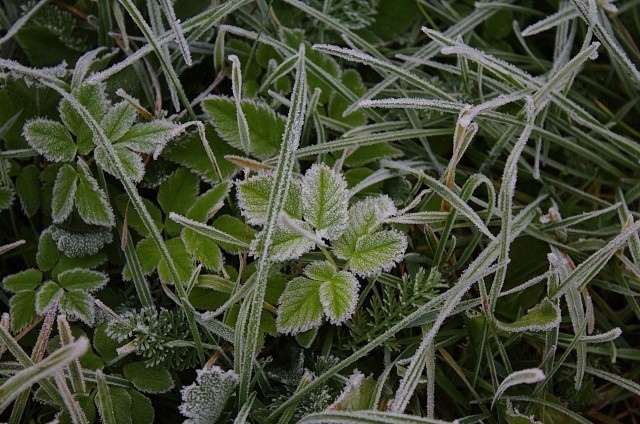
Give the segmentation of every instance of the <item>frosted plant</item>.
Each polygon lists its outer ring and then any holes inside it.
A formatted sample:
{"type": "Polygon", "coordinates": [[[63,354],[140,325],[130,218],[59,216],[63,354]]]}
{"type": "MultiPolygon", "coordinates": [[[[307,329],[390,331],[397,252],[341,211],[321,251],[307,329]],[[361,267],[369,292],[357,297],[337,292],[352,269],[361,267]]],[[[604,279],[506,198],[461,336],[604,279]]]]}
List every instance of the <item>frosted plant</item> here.
{"type": "Polygon", "coordinates": [[[197,370],[196,382],[190,385],[185,387],[181,390],[182,402],[179,408],[181,414],[188,418],[184,422],[190,424],[211,424],[215,423],[222,412],[226,403],[236,387],[239,381],[239,377],[234,371],[230,370],[225,372],[219,366],[214,366],[208,369],[197,370]]]}
{"type": "MultiPolygon", "coordinates": [[[[324,164],[316,164],[309,168],[301,179],[292,182],[283,207],[283,212],[274,232],[271,246],[268,253],[272,261],[283,261],[296,259],[317,247],[325,254],[327,261],[312,263],[305,268],[303,277],[294,278],[281,298],[277,324],[280,332],[295,334],[319,326],[324,316],[333,324],[339,325],[352,315],[358,299],[359,282],[356,276],[372,276],[391,269],[402,258],[407,246],[406,236],[398,231],[381,228],[386,219],[398,213],[394,203],[388,196],[371,197],[356,203],[348,208],[349,195],[344,177],[324,164]],[[336,263],[333,256],[345,261],[342,271],[336,263]],[[326,248],[330,242],[333,255],[326,248]]],[[[243,181],[237,181],[237,193],[242,213],[250,224],[259,225],[265,224],[274,177],[272,173],[263,172],[243,181]]],[[[251,253],[258,257],[262,249],[264,230],[256,235],[251,245],[251,253]]]]}

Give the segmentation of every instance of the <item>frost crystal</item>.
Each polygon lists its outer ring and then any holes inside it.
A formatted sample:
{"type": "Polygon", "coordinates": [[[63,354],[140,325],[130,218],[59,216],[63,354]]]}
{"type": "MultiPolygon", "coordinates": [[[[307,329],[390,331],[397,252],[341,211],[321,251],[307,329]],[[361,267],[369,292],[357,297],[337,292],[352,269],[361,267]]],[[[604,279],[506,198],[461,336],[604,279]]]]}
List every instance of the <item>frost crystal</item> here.
{"type": "Polygon", "coordinates": [[[185,420],[185,423],[194,424],[214,424],[221,414],[227,401],[233,392],[239,381],[239,377],[234,371],[230,370],[225,372],[219,366],[215,366],[204,370],[197,370],[196,382],[190,385],[185,387],[181,390],[182,402],[179,408],[180,413],[189,419],[185,420]]]}

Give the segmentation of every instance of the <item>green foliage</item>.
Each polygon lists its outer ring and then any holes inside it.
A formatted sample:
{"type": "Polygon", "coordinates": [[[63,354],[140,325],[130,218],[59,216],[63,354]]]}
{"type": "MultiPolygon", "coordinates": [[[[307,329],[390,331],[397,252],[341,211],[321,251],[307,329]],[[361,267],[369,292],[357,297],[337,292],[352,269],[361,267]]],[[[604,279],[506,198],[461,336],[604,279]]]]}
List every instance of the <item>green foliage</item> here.
{"type": "Polygon", "coordinates": [[[639,419],[630,397],[640,393],[637,349],[640,237],[639,126],[638,15],[635,1],[497,2],[442,1],[286,0],[280,2],[171,0],[74,1],[6,0],[0,12],[0,260],[3,314],[0,318],[0,422],[210,423],[433,422],[583,422],[639,419]]]}

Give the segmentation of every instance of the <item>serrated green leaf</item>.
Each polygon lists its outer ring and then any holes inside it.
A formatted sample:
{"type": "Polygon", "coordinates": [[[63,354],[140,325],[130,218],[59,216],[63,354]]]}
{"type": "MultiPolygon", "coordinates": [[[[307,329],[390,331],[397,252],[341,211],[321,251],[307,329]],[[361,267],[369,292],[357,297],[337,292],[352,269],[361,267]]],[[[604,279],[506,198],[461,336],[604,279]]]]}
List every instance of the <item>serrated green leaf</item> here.
{"type": "MultiPolygon", "coordinates": [[[[310,251],[315,247],[315,243],[306,237],[279,224],[277,224],[272,237],[272,244],[268,251],[269,258],[273,261],[283,261],[295,259],[310,251]]],[[[265,229],[259,232],[250,244],[250,254],[255,257],[259,257],[262,248],[263,238],[265,229]]],[[[298,221],[299,225],[304,227],[305,223],[298,221]]]]}
{"type": "Polygon", "coordinates": [[[192,424],[211,423],[215,423],[218,419],[230,397],[238,384],[239,379],[237,374],[233,370],[224,371],[216,365],[204,370],[197,370],[196,380],[193,384],[186,386],[181,390],[182,402],[179,408],[180,414],[190,419],[185,421],[192,424]]]}
{"type": "Polygon", "coordinates": [[[396,213],[398,211],[389,196],[383,195],[384,196],[369,197],[352,205],[349,210],[349,218],[347,226],[342,236],[333,243],[333,250],[339,258],[346,260],[355,254],[357,243],[360,237],[375,232],[386,218],[396,213]]]}
{"type": "Polygon", "coordinates": [[[59,285],[68,291],[84,291],[91,292],[100,288],[106,284],[109,278],[104,273],[87,269],[77,268],[61,272],[57,277],[59,285]]]}
{"type": "Polygon", "coordinates": [[[133,362],[126,364],[123,368],[124,376],[139,390],[146,393],[152,393],[156,394],[161,393],[166,393],[174,387],[174,383],[169,372],[165,368],[150,367],[146,367],[144,362],[133,362]]]}
{"type": "MultiPolygon", "coordinates": [[[[269,203],[269,198],[274,182],[274,177],[272,173],[264,173],[252,177],[247,180],[237,182],[237,188],[238,202],[242,213],[250,224],[255,225],[265,225],[269,203]]],[[[299,185],[292,182],[284,204],[283,209],[291,218],[302,219],[302,192],[299,185]]]]}
{"type": "Polygon", "coordinates": [[[344,270],[333,275],[330,279],[323,282],[320,288],[320,298],[325,314],[331,323],[335,325],[339,325],[349,318],[350,318],[354,311],[358,300],[358,294],[359,284],[357,278],[351,273],[344,270]]]}
{"type": "Polygon", "coordinates": [[[94,305],[94,299],[87,293],[83,291],[65,291],[61,298],[59,306],[60,310],[66,313],[71,318],[79,319],[88,325],[93,325],[95,316],[94,305]]]}
{"type": "Polygon", "coordinates": [[[316,230],[318,236],[331,240],[338,238],[342,233],[347,222],[348,195],[346,182],[343,177],[324,164],[314,164],[305,174],[302,180],[302,192],[303,214],[305,221],[309,222],[316,230]]]}
{"type": "Polygon", "coordinates": [[[113,385],[110,389],[111,400],[115,411],[119,411],[116,415],[116,420],[117,424],[132,424],[132,417],[130,412],[132,408],[132,399],[130,394],[128,390],[121,387],[113,387],[113,385]]]}
{"type": "Polygon", "coordinates": [[[109,361],[113,359],[118,356],[116,349],[120,347],[120,343],[113,339],[107,335],[106,330],[108,322],[104,322],[95,328],[93,339],[92,341],[94,348],[98,353],[105,361],[109,361]]]}
{"type": "Polygon", "coordinates": [[[35,306],[35,291],[20,291],[12,296],[10,299],[11,327],[12,331],[17,332],[23,328],[36,317],[35,306]]]}
{"type": "MultiPolygon", "coordinates": [[[[76,137],[78,147],[78,151],[82,154],[87,154],[94,146],[93,137],[93,133],[74,107],[70,103],[67,99],[62,99],[59,105],[59,111],[61,119],[66,126],[76,137]]],[[[94,119],[100,122],[104,116],[106,105],[106,97],[103,89],[100,85],[90,84],[84,84],[74,89],[72,94],[80,104],[81,104],[87,109],[94,119]]]]}
{"type": "Polygon", "coordinates": [[[320,289],[322,283],[302,277],[297,277],[290,282],[279,300],[278,314],[276,322],[278,332],[294,334],[306,331],[315,327],[319,327],[322,321],[323,306],[320,300],[320,289]]]}
{"type": "Polygon", "coordinates": [[[51,207],[51,215],[54,223],[61,223],[68,217],[72,210],[78,185],[78,175],[73,166],[66,164],[59,169],[53,188],[51,207]]]}
{"type": "Polygon", "coordinates": [[[61,123],[41,118],[39,118],[25,124],[23,134],[30,146],[47,159],[54,162],[68,162],[73,160],[76,154],[77,148],[71,137],[70,133],[61,123]]]}
{"type": "Polygon", "coordinates": [[[113,212],[108,202],[104,191],[99,187],[97,182],[91,173],[87,165],[82,161],[78,161],[78,174],[79,182],[76,193],[75,203],[79,214],[84,221],[90,224],[105,226],[112,226],[115,224],[113,212]]]}
{"type": "MultiPolygon", "coordinates": [[[[250,100],[241,100],[242,107],[249,129],[249,136],[251,140],[251,152],[256,158],[265,159],[273,156],[278,153],[285,126],[285,120],[282,116],[275,114],[269,106],[250,100]]],[[[233,99],[220,96],[212,96],[203,100],[202,105],[212,122],[219,136],[236,148],[242,150],[235,103],[233,99]]]]}
{"type": "Polygon", "coordinates": [[[406,236],[398,231],[391,231],[386,230],[362,236],[357,240],[354,252],[347,256],[337,255],[342,259],[347,260],[347,268],[362,276],[369,276],[377,273],[383,270],[386,271],[390,270],[396,263],[402,259],[407,246],[407,241],[406,236]]]}
{"type": "Polygon", "coordinates": [[[197,261],[201,263],[205,268],[216,271],[222,267],[223,263],[223,257],[220,249],[216,242],[205,236],[196,232],[189,228],[185,228],[181,233],[181,238],[184,244],[186,251],[197,261]]]}
{"type": "MultiPolygon", "coordinates": [[[[143,236],[147,237],[149,236],[149,232],[143,222],[135,208],[130,204],[129,197],[125,194],[116,196],[115,201],[118,212],[124,217],[126,216],[126,224],[134,229],[143,236]]],[[[142,200],[154,223],[158,229],[162,229],[163,225],[162,218],[162,212],[155,204],[148,199],[142,197],[142,200]]]]}
{"type": "Polygon", "coordinates": [[[13,293],[17,293],[23,291],[31,291],[38,287],[42,281],[42,273],[35,269],[28,269],[5,277],[2,281],[2,286],[5,290],[13,293]]]}
{"type": "Polygon", "coordinates": [[[23,210],[27,216],[32,217],[38,210],[42,202],[42,195],[40,179],[40,173],[34,165],[28,165],[22,169],[16,180],[15,188],[21,203],[23,210]]]}
{"type": "Polygon", "coordinates": [[[330,280],[335,275],[337,271],[333,265],[326,261],[315,261],[307,265],[304,269],[304,274],[309,278],[321,282],[330,280]]]}
{"type": "MultiPolygon", "coordinates": [[[[134,152],[127,147],[122,145],[116,145],[112,147],[119,159],[126,176],[132,181],[136,182],[136,183],[141,181],[144,175],[144,166],[143,161],[139,153],[134,152]]],[[[117,176],[117,172],[113,167],[108,155],[103,147],[99,146],[94,151],[94,157],[103,169],[112,175],[117,176]]]]}
{"type": "Polygon", "coordinates": [[[349,379],[342,392],[329,408],[330,410],[351,411],[367,410],[371,409],[372,399],[375,397],[377,385],[376,381],[372,378],[366,376],[356,369],[349,379]]]}
{"type": "MultiPolygon", "coordinates": [[[[187,251],[182,241],[179,237],[167,240],[166,244],[175,266],[182,281],[188,281],[191,275],[193,268],[193,260],[191,256],[187,251]]],[[[160,279],[168,283],[174,283],[164,259],[161,259],[158,264],[158,275],[160,279]]]]}
{"type": "Polygon", "coordinates": [[[169,235],[177,235],[181,229],[180,225],[170,220],[168,216],[171,211],[183,215],[185,215],[191,206],[196,201],[199,185],[198,177],[184,168],[179,168],[161,185],[158,191],[158,202],[166,216],[165,223],[165,229],[169,235]]]}
{"type": "Polygon", "coordinates": [[[117,140],[117,145],[129,148],[131,150],[140,153],[153,153],[158,147],[163,146],[172,138],[176,135],[176,130],[177,126],[173,122],[166,120],[155,120],[155,121],[137,124],[133,125],[126,133],[117,140]]]}
{"type": "Polygon", "coordinates": [[[38,244],[38,250],[36,256],[36,261],[40,270],[47,271],[54,267],[59,258],[59,252],[57,248],[56,243],[53,238],[51,231],[47,229],[40,236],[38,244]]]}
{"type": "Polygon", "coordinates": [[[59,301],[62,296],[64,292],[55,282],[51,281],[47,281],[41,286],[36,293],[35,304],[36,312],[40,315],[46,312],[46,311],[53,302],[59,301]]]}
{"type": "Polygon", "coordinates": [[[110,109],[101,121],[101,125],[108,139],[113,142],[119,139],[127,133],[136,119],[137,113],[128,101],[121,101],[110,109]]]}
{"type": "Polygon", "coordinates": [[[12,188],[10,187],[0,187],[0,210],[8,209],[12,206],[14,198],[14,192],[12,188]]]}

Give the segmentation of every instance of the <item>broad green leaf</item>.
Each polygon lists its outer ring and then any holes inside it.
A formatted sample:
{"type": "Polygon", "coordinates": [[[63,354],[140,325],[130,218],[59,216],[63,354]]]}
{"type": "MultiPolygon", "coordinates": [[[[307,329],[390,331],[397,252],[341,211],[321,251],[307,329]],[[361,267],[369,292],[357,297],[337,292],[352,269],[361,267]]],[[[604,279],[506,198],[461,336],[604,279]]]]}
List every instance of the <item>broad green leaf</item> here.
{"type": "Polygon", "coordinates": [[[361,372],[356,369],[350,377],[342,392],[336,399],[333,404],[329,406],[328,410],[351,411],[367,410],[371,409],[372,401],[375,396],[377,384],[373,378],[364,376],[361,372]]]}
{"type": "Polygon", "coordinates": [[[55,282],[51,281],[47,281],[37,290],[36,295],[35,302],[35,306],[36,312],[40,315],[44,314],[52,303],[60,300],[64,292],[55,282]]]}
{"type": "Polygon", "coordinates": [[[77,189],[75,202],[78,212],[83,220],[88,223],[103,226],[112,226],[115,224],[113,212],[104,192],[98,185],[98,183],[92,175],[88,167],[83,161],[78,160],[78,171],[79,183],[77,189]]]}
{"type": "Polygon", "coordinates": [[[232,370],[224,371],[216,365],[204,370],[197,370],[196,381],[190,385],[185,387],[181,390],[182,402],[179,407],[179,412],[188,419],[184,421],[191,424],[214,423],[217,421],[225,406],[238,384],[239,378],[237,374],[232,370]]]}
{"type": "MultiPolygon", "coordinates": [[[[163,153],[164,158],[184,166],[197,174],[204,180],[211,183],[219,182],[220,178],[214,165],[209,158],[199,135],[195,132],[187,135],[177,143],[170,146],[163,153]]],[[[213,154],[223,179],[229,178],[235,174],[238,169],[236,165],[225,159],[225,155],[237,155],[241,153],[219,137],[210,125],[205,125],[205,132],[208,145],[213,154]]]]}
{"type": "Polygon", "coordinates": [[[42,273],[38,270],[31,268],[5,277],[2,281],[2,287],[7,291],[14,293],[18,293],[24,291],[32,291],[39,286],[42,280],[42,273]]]}
{"type": "Polygon", "coordinates": [[[401,260],[407,247],[407,240],[405,235],[398,231],[383,230],[375,233],[361,236],[357,241],[353,253],[347,255],[343,255],[341,250],[336,252],[337,256],[343,259],[347,260],[347,268],[353,271],[358,275],[367,276],[373,275],[382,271],[388,271],[395,266],[395,264],[401,260]]]}
{"type": "MultiPolygon", "coordinates": [[[[331,95],[328,107],[328,113],[329,117],[340,122],[356,127],[364,125],[366,121],[366,114],[360,110],[353,111],[346,116],[342,116],[351,103],[337,93],[330,91],[331,95]]],[[[365,88],[359,73],[354,69],[348,69],[343,72],[341,77],[342,83],[350,89],[356,95],[361,96],[365,93],[365,88]]]]}
{"type": "Polygon", "coordinates": [[[12,331],[17,332],[23,328],[36,317],[35,306],[35,291],[21,291],[11,296],[10,301],[11,323],[11,327],[12,331]]]}
{"type": "Polygon", "coordinates": [[[546,331],[556,327],[560,323],[561,315],[559,308],[554,303],[548,299],[544,299],[541,303],[532,309],[525,315],[521,317],[512,323],[505,323],[497,321],[496,324],[499,329],[510,332],[538,331],[546,331]]]}
{"type": "Polygon", "coordinates": [[[199,222],[207,222],[224,204],[224,200],[229,191],[230,185],[227,181],[222,183],[218,184],[200,196],[198,198],[188,211],[186,215],[187,218],[195,220],[199,222]]]}
{"type": "Polygon", "coordinates": [[[129,393],[131,397],[131,414],[132,424],[154,424],[155,412],[150,399],[135,390],[130,390],[129,393]]]}
{"type": "MultiPolygon", "coordinates": [[[[266,221],[269,203],[269,198],[274,182],[274,175],[271,173],[263,173],[243,181],[237,182],[237,188],[238,202],[242,213],[250,224],[255,225],[264,225],[266,221]]],[[[283,209],[291,218],[302,219],[302,194],[300,186],[292,180],[287,197],[283,206],[283,209]]]]}
{"type": "MultiPolygon", "coordinates": [[[[127,147],[122,145],[116,145],[112,147],[119,159],[126,176],[132,181],[137,183],[141,181],[144,175],[145,168],[140,154],[133,151],[127,147]]],[[[112,175],[117,176],[117,173],[105,150],[101,145],[94,150],[94,157],[103,169],[112,175]]]]}
{"type": "MultiPolygon", "coordinates": [[[[152,238],[145,238],[136,245],[136,252],[139,259],[143,274],[147,275],[153,271],[158,265],[161,259],[161,255],[157,247],[152,238]]],[[[130,279],[130,275],[128,272],[128,266],[125,266],[123,273],[127,279],[130,279]]]]}
{"type": "Polygon", "coordinates": [[[34,165],[28,165],[22,169],[16,180],[15,188],[21,203],[23,210],[27,216],[32,217],[38,210],[42,202],[42,195],[40,179],[40,173],[34,165]]]}
{"type": "Polygon", "coordinates": [[[158,148],[163,146],[170,140],[177,135],[176,130],[177,126],[173,122],[166,120],[155,120],[155,121],[137,124],[133,125],[124,135],[117,140],[117,145],[125,146],[133,151],[141,153],[154,153],[158,148]]]}
{"type": "MultiPolygon", "coordinates": [[[[187,251],[182,241],[179,237],[177,237],[167,241],[166,243],[167,247],[180,277],[183,282],[189,280],[193,269],[193,260],[191,256],[187,251]]],[[[175,283],[172,278],[164,259],[161,259],[158,264],[158,276],[164,281],[168,283],[175,283]]]]}
{"type": "Polygon", "coordinates": [[[53,188],[51,207],[51,215],[54,223],[61,223],[67,218],[73,209],[74,201],[78,185],[78,175],[73,166],[66,164],[59,169],[53,188]]]}
{"type": "Polygon", "coordinates": [[[88,325],[93,325],[95,316],[94,303],[94,299],[87,293],[83,291],[65,291],[60,300],[59,308],[71,318],[79,319],[88,325]]]}
{"type": "MultiPolygon", "coordinates": [[[[82,154],[88,154],[94,146],[93,137],[93,133],[74,107],[70,103],[66,98],[60,101],[59,109],[60,117],[66,126],[76,137],[79,152],[82,154]]],[[[103,118],[105,111],[107,100],[103,89],[100,85],[92,84],[83,84],[75,89],[72,94],[89,112],[99,123],[103,118]]]]}
{"type": "Polygon", "coordinates": [[[104,286],[107,282],[108,278],[104,273],[87,269],[77,268],[62,272],[58,276],[58,281],[59,285],[68,291],[83,291],[92,292],[104,286]]]}
{"type": "MultiPolygon", "coordinates": [[[[249,129],[249,135],[251,142],[251,153],[262,160],[278,154],[285,126],[285,120],[282,116],[275,114],[269,106],[250,100],[241,100],[242,107],[249,129]]],[[[235,101],[226,97],[212,96],[203,100],[202,105],[212,122],[219,136],[228,142],[234,147],[241,150],[243,149],[240,138],[235,101]]]]}
{"type": "Polygon", "coordinates": [[[387,195],[375,197],[369,197],[352,205],[349,210],[349,218],[347,226],[342,236],[333,243],[334,252],[342,259],[347,259],[355,253],[357,243],[360,237],[375,232],[386,218],[395,214],[397,210],[391,199],[387,195]]]}
{"type": "Polygon", "coordinates": [[[359,284],[357,278],[351,273],[347,271],[342,271],[334,274],[329,280],[323,281],[319,291],[320,298],[325,314],[331,323],[338,326],[353,315],[358,299],[359,284]]]}
{"type": "Polygon", "coordinates": [[[343,177],[324,164],[314,164],[305,174],[302,180],[302,192],[303,214],[305,221],[309,222],[316,230],[318,236],[331,240],[338,238],[342,233],[347,223],[348,215],[347,211],[348,205],[348,197],[347,184],[343,177]]]}
{"type": "Polygon", "coordinates": [[[305,267],[303,273],[309,278],[318,281],[327,281],[331,279],[335,275],[337,271],[333,265],[326,261],[314,261],[305,267]]]}
{"type": "MultiPolygon", "coordinates": [[[[222,231],[232,236],[236,239],[248,245],[256,234],[256,230],[252,228],[244,222],[237,218],[229,215],[221,215],[214,220],[212,227],[222,231]]],[[[229,253],[239,253],[244,249],[235,245],[219,242],[219,246],[229,253]]]]}
{"type": "Polygon", "coordinates": [[[133,424],[132,417],[130,412],[132,407],[132,398],[129,391],[121,387],[116,387],[112,386],[110,389],[111,400],[115,411],[119,411],[116,415],[116,420],[117,424],[133,424]]]}
{"type": "Polygon", "coordinates": [[[165,214],[165,230],[171,235],[177,235],[181,229],[180,225],[170,220],[168,216],[171,211],[183,215],[185,215],[189,209],[194,203],[198,194],[199,182],[198,177],[194,174],[183,168],[179,168],[161,185],[158,191],[158,202],[161,206],[165,214]]]}
{"type": "MultiPolygon", "coordinates": [[[[296,259],[313,249],[315,247],[315,243],[297,232],[291,230],[278,223],[272,237],[272,244],[268,251],[269,258],[273,261],[284,261],[296,259]]],[[[258,233],[251,243],[250,248],[250,254],[255,257],[260,257],[263,246],[263,241],[265,229],[258,233]]],[[[304,226],[303,222],[299,221],[298,224],[304,226]]]]}
{"type": "Polygon", "coordinates": [[[128,101],[122,101],[111,108],[104,117],[101,122],[104,131],[107,138],[113,142],[119,139],[128,132],[137,117],[137,113],[128,101]]]}
{"type": "Polygon", "coordinates": [[[61,123],[41,118],[39,118],[25,124],[23,134],[32,148],[42,155],[48,160],[55,162],[67,162],[72,161],[75,157],[77,148],[71,137],[70,133],[61,123]]]}
{"type": "Polygon", "coordinates": [[[169,372],[165,368],[150,367],[146,367],[144,362],[133,362],[126,364],[123,368],[124,376],[139,390],[146,393],[152,393],[156,394],[161,393],[166,393],[174,387],[174,383],[169,372]]]}
{"type": "Polygon", "coordinates": [[[210,238],[198,233],[190,228],[184,228],[181,234],[181,238],[184,244],[186,251],[197,261],[201,263],[208,269],[216,271],[222,267],[223,263],[223,258],[222,253],[217,243],[210,238]]]}
{"type": "Polygon", "coordinates": [[[12,206],[14,198],[14,194],[15,194],[12,188],[10,187],[0,187],[0,211],[3,210],[8,209],[12,206]]]}
{"type": "Polygon", "coordinates": [[[312,328],[319,327],[322,321],[323,306],[320,300],[320,291],[322,283],[302,277],[297,277],[290,282],[279,300],[278,315],[276,320],[278,332],[288,334],[295,334],[306,331],[312,328]]]}
{"type": "Polygon", "coordinates": [[[38,248],[36,256],[36,262],[40,270],[44,271],[48,271],[52,269],[58,261],[60,254],[52,235],[51,231],[47,229],[41,233],[38,244],[38,248]]]}

